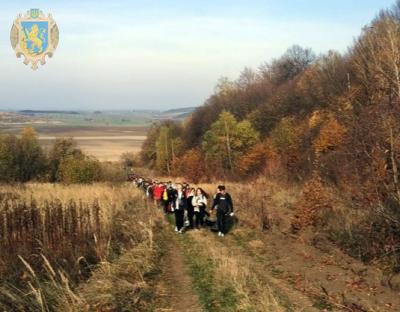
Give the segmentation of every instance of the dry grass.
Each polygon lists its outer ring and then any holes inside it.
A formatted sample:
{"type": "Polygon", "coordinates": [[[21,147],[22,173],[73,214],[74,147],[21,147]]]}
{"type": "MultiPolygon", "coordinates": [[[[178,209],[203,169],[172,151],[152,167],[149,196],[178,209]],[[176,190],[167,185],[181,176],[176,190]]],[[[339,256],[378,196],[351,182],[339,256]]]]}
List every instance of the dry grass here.
{"type": "Polygon", "coordinates": [[[237,305],[237,311],[288,311],[280,303],[270,286],[263,281],[254,270],[254,260],[248,258],[243,255],[239,257],[235,252],[230,249],[228,245],[218,242],[210,244],[210,240],[215,239],[214,236],[209,234],[205,235],[204,232],[195,232],[190,234],[198,246],[202,246],[201,253],[204,257],[207,257],[213,261],[215,268],[215,278],[219,284],[226,284],[228,280],[233,287],[239,301],[237,305]]]}
{"type": "MultiPolygon", "coordinates": [[[[122,276],[125,269],[130,271],[125,282],[135,285],[135,289],[141,289],[142,276],[148,265],[153,246],[153,212],[146,204],[141,193],[129,185],[112,186],[104,184],[99,184],[88,186],[68,186],[44,184],[29,184],[24,186],[5,186],[1,188],[0,201],[0,244],[2,252],[0,256],[0,309],[18,311],[80,311],[84,308],[92,308],[93,302],[106,306],[115,304],[118,290],[123,282],[122,276]],[[81,291],[78,296],[73,289],[78,284],[94,274],[97,280],[102,276],[103,281],[108,280],[115,291],[114,297],[109,300],[93,300],[90,291],[81,291]],[[117,280],[121,284],[115,282],[116,268],[121,268],[117,280]]],[[[137,300],[138,293],[134,293],[129,299],[137,300]]],[[[98,288],[94,287],[98,296],[102,293],[98,288]]]]}

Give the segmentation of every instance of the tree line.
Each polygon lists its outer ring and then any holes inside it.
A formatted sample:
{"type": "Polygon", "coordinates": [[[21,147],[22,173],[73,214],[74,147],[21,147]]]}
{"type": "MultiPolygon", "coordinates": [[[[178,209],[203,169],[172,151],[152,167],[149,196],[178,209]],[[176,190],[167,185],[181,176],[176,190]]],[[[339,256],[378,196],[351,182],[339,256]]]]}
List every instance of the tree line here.
{"type": "Polygon", "coordinates": [[[268,169],[268,173],[286,174],[288,179],[303,180],[316,172],[331,183],[340,184],[344,176],[358,184],[374,178],[382,181],[381,173],[388,179],[381,185],[392,186],[398,193],[397,164],[400,139],[400,127],[398,123],[400,103],[400,2],[391,9],[382,11],[362,32],[347,53],[342,54],[333,50],[317,57],[310,49],[293,45],[282,57],[261,65],[257,70],[246,68],[237,80],[231,81],[226,78],[221,78],[215,89],[215,93],[183,123],[165,121],[153,125],[143,146],[141,158],[144,163],[162,173],[181,175],[193,160],[206,177],[252,177],[259,174],[261,169],[268,169]]]}
{"type": "Polygon", "coordinates": [[[385,255],[396,256],[399,261],[400,207],[399,167],[400,163],[400,52],[400,0],[392,8],[383,10],[365,27],[345,54],[333,50],[318,56],[310,49],[294,45],[281,57],[264,64],[256,69],[245,68],[235,82],[223,77],[218,83],[213,94],[182,125],[170,121],[154,124],[143,147],[141,158],[144,163],[164,174],[183,176],[191,181],[214,178],[223,179],[252,179],[260,176],[304,184],[304,200],[297,204],[298,216],[293,222],[294,231],[316,222],[321,207],[332,207],[326,196],[321,196],[329,187],[337,191],[354,213],[361,211],[364,217],[350,223],[356,227],[353,234],[344,230],[336,236],[350,252],[359,252],[359,257],[368,260],[385,255]],[[364,244],[363,248],[354,249],[354,244],[364,244]]]}
{"type": "MultiPolygon", "coordinates": [[[[40,144],[37,134],[33,128],[28,127],[23,129],[19,135],[8,134],[0,135],[0,182],[11,183],[24,183],[30,181],[49,182],[54,183],[59,182],[68,184],[77,183],[89,183],[97,181],[110,180],[123,180],[126,176],[123,171],[121,166],[117,166],[105,163],[100,163],[96,158],[88,156],[78,148],[75,141],[71,138],[57,138],[54,142],[48,149],[44,149],[40,144]]],[[[129,159],[127,155],[125,159],[129,159]]]]}

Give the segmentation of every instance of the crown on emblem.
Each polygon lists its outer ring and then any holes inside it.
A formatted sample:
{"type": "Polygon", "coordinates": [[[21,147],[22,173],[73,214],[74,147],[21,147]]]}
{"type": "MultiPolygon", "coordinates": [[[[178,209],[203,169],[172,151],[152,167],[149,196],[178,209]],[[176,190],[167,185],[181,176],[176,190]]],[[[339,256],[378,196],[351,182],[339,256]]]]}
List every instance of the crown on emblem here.
{"type": "Polygon", "coordinates": [[[39,9],[30,9],[30,14],[31,18],[35,19],[39,17],[40,11],[39,9]]]}

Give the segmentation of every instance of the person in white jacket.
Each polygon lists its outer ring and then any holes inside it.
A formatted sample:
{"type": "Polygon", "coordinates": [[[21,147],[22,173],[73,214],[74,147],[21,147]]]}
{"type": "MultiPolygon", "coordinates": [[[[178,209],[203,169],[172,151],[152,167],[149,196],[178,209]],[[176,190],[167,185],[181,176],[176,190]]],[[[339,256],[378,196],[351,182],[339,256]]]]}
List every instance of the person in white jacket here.
{"type": "Polygon", "coordinates": [[[192,199],[192,204],[194,208],[195,224],[195,228],[199,229],[200,227],[204,225],[204,219],[206,211],[207,203],[207,197],[204,192],[201,188],[197,188],[195,196],[192,199]]]}

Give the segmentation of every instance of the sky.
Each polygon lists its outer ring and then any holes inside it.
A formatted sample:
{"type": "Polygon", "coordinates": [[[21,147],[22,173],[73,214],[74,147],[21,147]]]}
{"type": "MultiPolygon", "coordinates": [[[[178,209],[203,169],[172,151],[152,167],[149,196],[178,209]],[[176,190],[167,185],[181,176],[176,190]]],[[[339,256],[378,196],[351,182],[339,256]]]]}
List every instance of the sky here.
{"type": "Polygon", "coordinates": [[[278,57],[294,44],[312,48],[318,55],[332,49],[345,53],[363,27],[370,22],[381,9],[390,7],[395,0],[336,0],[332,1],[310,0],[152,0],[115,0],[111,1],[91,0],[39,0],[33,1],[1,0],[0,31],[0,109],[103,110],[131,110],[145,109],[164,110],[172,108],[199,106],[211,95],[219,77],[237,78],[245,67],[256,68],[261,64],[278,57]],[[39,8],[46,14],[51,12],[60,30],[60,42],[54,56],[35,72],[23,64],[23,60],[17,58],[10,44],[10,30],[15,17],[31,8],[39,8]]]}

